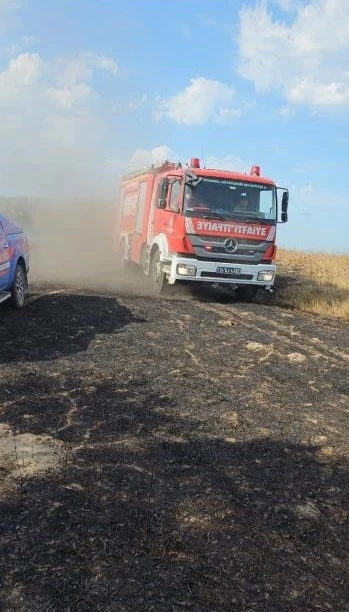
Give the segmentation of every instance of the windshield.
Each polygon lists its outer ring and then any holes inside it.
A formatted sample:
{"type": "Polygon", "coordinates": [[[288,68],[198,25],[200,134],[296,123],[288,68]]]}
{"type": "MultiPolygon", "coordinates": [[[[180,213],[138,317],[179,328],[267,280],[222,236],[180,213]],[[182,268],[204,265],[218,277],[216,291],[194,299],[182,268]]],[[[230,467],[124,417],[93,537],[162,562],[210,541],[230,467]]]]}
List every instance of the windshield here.
{"type": "Polygon", "coordinates": [[[245,220],[271,224],[276,223],[276,192],[274,186],[258,183],[229,180],[218,178],[204,178],[194,186],[186,184],[184,195],[184,215],[199,218],[212,218],[228,220],[245,220]]]}

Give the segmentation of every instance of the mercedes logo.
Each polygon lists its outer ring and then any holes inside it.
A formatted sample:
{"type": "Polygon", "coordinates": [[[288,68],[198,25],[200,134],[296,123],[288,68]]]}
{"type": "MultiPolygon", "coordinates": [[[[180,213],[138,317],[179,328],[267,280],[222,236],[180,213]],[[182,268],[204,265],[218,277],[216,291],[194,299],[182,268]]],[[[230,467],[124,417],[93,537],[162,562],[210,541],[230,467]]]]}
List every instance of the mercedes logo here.
{"type": "Polygon", "coordinates": [[[238,246],[238,243],[236,239],[232,238],[229,238],[225,240],[224,245],[224,249],[229,253],[233,253],[237,250],[238,246]]]}

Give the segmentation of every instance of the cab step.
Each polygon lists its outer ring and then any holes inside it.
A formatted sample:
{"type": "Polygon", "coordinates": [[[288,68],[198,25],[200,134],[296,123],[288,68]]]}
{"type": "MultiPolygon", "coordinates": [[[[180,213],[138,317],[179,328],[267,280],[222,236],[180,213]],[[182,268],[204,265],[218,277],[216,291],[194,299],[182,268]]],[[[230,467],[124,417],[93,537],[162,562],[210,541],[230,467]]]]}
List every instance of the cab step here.
{"type": "Polygon", "coordinates": [[[6,291],[0,291],[0,303],[1,303],[5,301],[11,297],[11,293],[6,291]]]}

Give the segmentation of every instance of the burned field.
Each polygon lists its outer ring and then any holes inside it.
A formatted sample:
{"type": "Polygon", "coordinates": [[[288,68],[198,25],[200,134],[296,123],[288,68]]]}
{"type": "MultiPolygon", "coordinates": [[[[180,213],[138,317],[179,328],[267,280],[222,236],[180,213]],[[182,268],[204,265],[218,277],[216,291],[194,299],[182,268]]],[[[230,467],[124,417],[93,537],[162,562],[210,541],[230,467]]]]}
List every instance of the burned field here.
{"type": "Polygon", "coordinates": [[[160,299],[101,296],[76,292],[38,292],[23,312],[16,314],[5,308],[1,313],[0,378],[1,399],[0,422],[0,609],[6,612],[107,612],[191,610],[200,611],[345,611],[345,596],[348,421],[348,324],[283,310],[270,305],[229,303],[200,294],[183,299],[160,299]]]}

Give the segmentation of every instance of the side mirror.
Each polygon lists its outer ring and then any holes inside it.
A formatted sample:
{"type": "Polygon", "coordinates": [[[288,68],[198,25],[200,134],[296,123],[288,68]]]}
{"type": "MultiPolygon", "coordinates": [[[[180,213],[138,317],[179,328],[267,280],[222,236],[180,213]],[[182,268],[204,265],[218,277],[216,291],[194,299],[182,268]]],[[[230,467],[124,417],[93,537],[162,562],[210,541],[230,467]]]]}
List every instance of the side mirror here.
{"type": "Polygon", "coordinates": [[[168,178],[164,177],[166,178],[161,178],[158,187],[158,193],[157,202],[156,204],[157,208],[163,209],[166,208],[166,201],[169,188],[169,182],[168,178]]]}
{"type": "Polygon", "coordinates": [[[287,213],[289,200],[289,193],[288,191],[284,191],[282,198],[282,213],[287,213]]]}
{"type": "Polygon", "coordinates": [[[288,220],[288,216],[287,212],[282,212],[281,215],[281,221],[282,223],[286,223],[288,220]]]}

